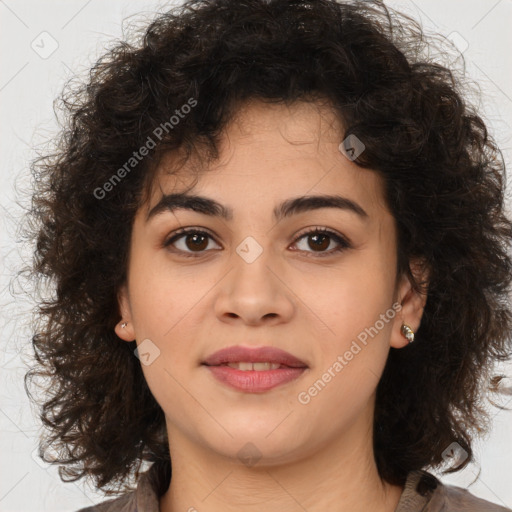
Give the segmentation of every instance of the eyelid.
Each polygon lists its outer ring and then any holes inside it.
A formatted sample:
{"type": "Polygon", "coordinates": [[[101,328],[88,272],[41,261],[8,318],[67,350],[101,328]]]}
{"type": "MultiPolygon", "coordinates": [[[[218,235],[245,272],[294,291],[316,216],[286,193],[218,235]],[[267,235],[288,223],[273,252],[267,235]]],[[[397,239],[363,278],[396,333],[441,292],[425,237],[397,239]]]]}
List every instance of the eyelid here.
{"type": "MultiPolygon", "coordinates": [[[[191,234],[196,234],[207,235],[212,239],[219,245],[220,245],[217,241],[215,236],[208,230],[204,228],[194,227],[187,227],[185,228],[179,228],[178,230],[174,231],[168,237],[167,236],[162,244],[162,248],[167,248],[172,245],[172,243],[185,236],[191,234]]],[[[200,255],[209,251],[203,251],[196,254],[200,255]]],[[[179,252],[187,254],[188,253],[185,251],[176,250],[179,252]]],[[[193,254],[191,251],[189,254],[193,254]]]]}
{"type": "Polygon", "coordinates": [[[332,229],[321,226],[311,226],[299,232],[296,236],[295,241],[309,234],[316,233],[321,233],[329,235],[333,237],[333,238],[337,238],[341,240],[346,244],[352,246],[350,239],[343,234],[336,231],[332,229]]]}
{"type": "MultiPolygon", "coordinates": [[[[306,257],[327,257],[344,251],[353,247],[349,238],[342,234],[329,228],[321,226],[311,226],[296,234],[292,243],[294,245],[303,238],[311,234],[324,234],[330,237],[338,244],[338,248],[323,252],[307,251],[296,250],[295,252],[303,252],[308,253],[306,257]]],[[[211,238],[219,245],[215,237],[210,231],[205,228],[193,227],[188,227],[184,228],[179,228],[163,241],[162,247],[167,248],[179,239],[184,237],[189,234],[196,234],[205,235],[211,238]]],[[[186,257],[199,257],[210,251],[205,250],[197,253],[179,250],[174,251],[180,253],[186,257]]]]}
{"type": "Polygon", "coordinates": [[[324,252],[306,251],[307,255],[306,257],[326,257],[341,253],[342,252],[353,247],[353,245],[349,238],[342,234],[329,228],[327,228],[320,226],[315,226],[307,228],[296,236],[293,243],[295,244],[300,240],[308,235],[318,233],[327,235],[338,243],[338,248],[333,249],[324,252]]]}

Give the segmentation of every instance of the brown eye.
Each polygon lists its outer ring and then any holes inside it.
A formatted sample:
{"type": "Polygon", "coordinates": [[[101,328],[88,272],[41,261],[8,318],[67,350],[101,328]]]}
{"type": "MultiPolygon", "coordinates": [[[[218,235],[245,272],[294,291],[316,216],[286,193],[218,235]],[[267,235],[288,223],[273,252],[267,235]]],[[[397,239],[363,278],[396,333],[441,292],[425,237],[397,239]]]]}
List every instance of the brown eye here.
{"type": "MultiPolygon", "coordinates": [[[[320,257],[332,255],[352,247],[348,240],[335,232],[322,228],[316,228],[302,234],[296,241],[295,245],[303,239],[307,239],[306,246],[299,250],[302,252],[315,254],[320,257]],[[334,247],[327,251],[334,241],[334,247]]],[[[185,257],[197,257],[209,251],[208,246],[211,239],[216,243],[213,237],[208,232],[201,230],[188,228],[180,230],[176,233],[163,244],[164,247],[173,247],[173,252],[179,253],[185,257]]]]}
{"type": "Polygon", "coordinates": [[[212,236],[207,232],[195,229],[184,229],[176,233],[162,245],[165,247],[174,246],[177,252],[183,253],[186,257],[190,256],[194,257],[192,253],[196,253],[200,254],[205,251],[208,246],[210,240],[213,240],[212,236]],[[180,246],[175,245],[179,241],[180,246]]]}
{"type": "Polygon", "coordinates": [[[309,235],[309,240],[313,242],[312,243],[308,245],[315,250],[325,250],[329,247],[330,243],[330,239],[329,235],[321,234],[312,234],[314,235],[309,235]]]}
{"type": "Polygon", "coordinates": [[[302,234],[297,240],[307,239],[305,246],[313,250],[309,252],[306,248],[300,249],[306,252],[318,253],[319,256],[327,256],[344,250],[351,247],[351,244],[342,236],[332,231],[322,228],[316,228],[314,229],[302,234]],[[330,250],[326,251],[334,240],[338,247],[330,250]]]}
{"type": "Polygon", "coordinates": [[[203,250],[207,247],[208,243],[207,237],[201,234],[186,234],[185,237],[185,245],[190,249],[194,251],[199,249],[199,251],[203,250]]]}

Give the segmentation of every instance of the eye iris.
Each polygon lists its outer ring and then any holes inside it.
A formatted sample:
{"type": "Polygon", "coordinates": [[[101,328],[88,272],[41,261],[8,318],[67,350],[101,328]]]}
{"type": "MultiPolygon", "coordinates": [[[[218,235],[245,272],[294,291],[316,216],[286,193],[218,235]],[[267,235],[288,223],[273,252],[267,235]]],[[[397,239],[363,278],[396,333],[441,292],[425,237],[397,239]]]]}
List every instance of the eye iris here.
{"type": "MultiPolygon", "coordinates": [[[[184,234],[179,238],[184,238],[187,249],[193,252],[201,252],[205,250],[208,245],[208,241],[209,235],[199,232],[192,232],[194,233],[184,234]]],[[[328,233],[320,232],[317,231],[303,236],[307,238],[309,247],[315,252],[324,252],[329,246],[332,235],[328,233]]]]}
{"type": "Polygon", "coordinates": [[[187,248],[193,250],[194,248],[198,250],[203,250],[207,247],[208,243],[207,237],[201,234],[190,234],[186,236],[186,242],[187,248]],[[194,240],[192,247],[189,243],[190,239],[194,240]],[[199,239],[202,239],[202,244],[201,242],[197,243],[199,239]]]}
{"type": "Polygon", "coordinates": [[[314,249],[327,249],[329,245],[329,235],[323,234],[312,234],[314,235],[310,235],[310,239],[314,240],[314,244],[313,247],[310,243],[310,247],[314,249]],[[322,242],[318,243],[319,239],[322,239],[322,242]],[[326,239],[327,243],[325,244],[326,239]]]}

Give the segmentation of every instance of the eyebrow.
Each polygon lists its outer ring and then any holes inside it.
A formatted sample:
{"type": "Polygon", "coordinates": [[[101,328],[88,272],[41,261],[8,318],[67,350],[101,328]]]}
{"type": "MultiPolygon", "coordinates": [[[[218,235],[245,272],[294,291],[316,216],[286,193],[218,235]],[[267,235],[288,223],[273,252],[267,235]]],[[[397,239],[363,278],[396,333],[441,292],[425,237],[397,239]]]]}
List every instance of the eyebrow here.
{"type": "MultiPolygon", "coordinates": [[[[166,212],[173,212],[177,210],[190,210],[210,216],[215,217],[219,217],[227,221],[233,220],[233,210],[210,198],[202,196],[183,193],[171,194],[163,195],[159,202],[149,211],[146,218],[146,222],[157,215],[166,212]]],[[[336,208],[355,213],[362,219],[367,220],[369,217],[366,211],[358,204],[352,200],[338,195],[313,195],[309,196],[301,196],[286,200],[276,207],[273,211],[274,220],[278,221],[296,214],[323,208],[336,208]]]]}

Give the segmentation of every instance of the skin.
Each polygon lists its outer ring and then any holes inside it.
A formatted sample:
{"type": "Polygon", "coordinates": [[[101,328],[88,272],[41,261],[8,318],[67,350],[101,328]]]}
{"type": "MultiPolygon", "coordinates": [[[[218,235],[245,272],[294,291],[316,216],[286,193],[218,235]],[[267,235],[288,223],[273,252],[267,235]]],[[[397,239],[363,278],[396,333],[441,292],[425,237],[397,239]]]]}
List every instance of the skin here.
{"type": "Polygon", "coordinates": [[[415,331],[419,327],[426,297],[415,293],[406,277],[396,278],[396,224],[384,201],[384,184],[377,172],[359,168],[338,150],[344,131],[333,111],[317,103],[299,102],[287,107],[252,101],[243,106],[223,134],[219,159],[206,169],[194,157],[172,176],[172,157],[163,161],[154,182],[150,200],[140,207],[133,225],[127,283],[119,292],[119,304],[125,328],[118,325],[115,332],[125,341],[149,339],[160,351],[159,356],[142,370],[153,395],[165,413],[173,470],[172,483],[160,500],[160,512],[209,511],[273,511],[394,511],[403,489],[380,480],[374,458],[372,440],[375,392],[391,346],[399,349],[409,344],[399,330],[403,321],[415,331]],[[252,347],[270,345],[286,350],[307,363],[308,369],[296,380],[263,393],[244,393],[218,382],[200,362],[219,349],[238,344],[252,347]],[[209,197],[233,209],[233,218],[229,221],[188,210],[165,211],[146,222],[147,213],[165,193],[183,191],[199,168],[198,181],[191,193],[209,197]],[[364,330],[375,323],[397,300],[403,307],[307,405],[296,398],[313,385],[364,330]],[[325,208],[303,212],[275,222],[272,217],[273,207],[288,198],[315,194],[338,194],[353,200],[367,212],[367,219],[345,209],[325,208]],[[327,228],[349,239],[351,247],[322,257],[340,245],[330,237],[319,250],[304,232],[316,227],[327,228]],[[179,227],[193,227],[211,232],[198,252],[189,236],[175,241],[173,246],[162,246],[179,227]],[[260,257],[248,264],[235,250],[250,235],[263,248],[260,257]],[[237,454],[250,441],[261,458],[255,465],[245,464],[237,454]]]}

